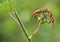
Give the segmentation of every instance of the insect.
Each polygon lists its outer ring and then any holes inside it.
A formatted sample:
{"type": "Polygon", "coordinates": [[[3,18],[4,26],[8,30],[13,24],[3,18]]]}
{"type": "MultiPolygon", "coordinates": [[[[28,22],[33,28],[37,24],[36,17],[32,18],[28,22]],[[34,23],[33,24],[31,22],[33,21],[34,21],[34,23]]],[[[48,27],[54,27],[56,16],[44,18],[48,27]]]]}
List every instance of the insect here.
{"type": "MultiPolygon", "coordinates": [[[[48,16],[50,17],[49,22],[50,23],[54,23],[54,19],[53,15],[51,11],[47,9],[38,9],[40,10],[36,10],[33,14],[34,17],[38,17],[39,13],[43,13],[42,14],[43,15],[39,17],[42,19],[46,19],[44,18],[48,16]],[[48,13],[48,15],[44,14],[47,13],[48,13]]],[[[40,15],[41,15],[41,14],[40,14],[40,15]]]]}

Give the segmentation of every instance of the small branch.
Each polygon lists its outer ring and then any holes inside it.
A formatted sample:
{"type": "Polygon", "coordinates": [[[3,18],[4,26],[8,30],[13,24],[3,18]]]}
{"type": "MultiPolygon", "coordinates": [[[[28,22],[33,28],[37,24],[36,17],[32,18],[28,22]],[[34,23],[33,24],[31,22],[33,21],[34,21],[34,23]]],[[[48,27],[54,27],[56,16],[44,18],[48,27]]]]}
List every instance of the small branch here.
{"type": "Polygon", "coordinates": [[[33,33],[28,37],[31,39],[32,39],[32,38],[38,31],[40,27],[41,23],[40,22],[38,26],[33,33]]]}
{"type": "Polygon", "coordinates": [[[29,42],[31,42],[31,38],[30,40],[29,37],[26,31],[24,26],[21,21],[19,16],[18,15],[17,11],[15,10],[14,9],[15,15],[17,19],[13,18],[15,17],[13,16],[9,13],[9,16],[20,26],[21,25],[23,31],[29,42]]]}
{"type": "Polygon", "coordinates": [[[22,23],[18,14],[16,10],[13,11],[15,11],[15,15],[21,26],[23,31],[29,42],[31,42],[31,40],[30,40],[28,35],[23,24],[22,23]]]}
{"type": "Polygon", "coordinates": [[[19,23],[11,13],[8,13],[9,16],[19,25],[21,25],[19,23]]]}

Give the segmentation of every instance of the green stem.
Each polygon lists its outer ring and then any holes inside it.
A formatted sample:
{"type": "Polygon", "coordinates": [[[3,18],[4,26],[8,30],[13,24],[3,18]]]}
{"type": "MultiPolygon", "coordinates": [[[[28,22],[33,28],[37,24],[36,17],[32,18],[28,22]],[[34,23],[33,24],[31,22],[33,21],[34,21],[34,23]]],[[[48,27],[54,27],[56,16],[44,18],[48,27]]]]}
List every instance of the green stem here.
{"type": "Polygon", "coordinates": [[[14,10],[16,18],[17,18],[17,20],[12,16],[13,15],[9,13],[9,16],[20,26],[21,26],[23,31],[29,42],[31,42],[31,38],[30,40],[29,37],[26,31],[24,26],[21,21],[19,16],[18,15],[17,11],[15,10],[14,10]]]}
{"type": "Polygon", "coordinates": [[[29,42],[31,42],[31,40],[30,40],[28,35],[23,24],[22,23],[19,16],[18,15],[17,11],[15,9],[14,12],[15,10],[15,15],[21,26],[23,31],[29,42]]]}
{"type": "Polygon", "coordinates": [[[17,21],[13,15],[9,12],[8,15],[20,26],[19,22],[17,21]]]}
{"type": "Polygon", "coordinates": [[[38,25],[38,26],[29,37],[31,40],[32,38],[38,31],[42,22],[41,20],[38,25]]]}

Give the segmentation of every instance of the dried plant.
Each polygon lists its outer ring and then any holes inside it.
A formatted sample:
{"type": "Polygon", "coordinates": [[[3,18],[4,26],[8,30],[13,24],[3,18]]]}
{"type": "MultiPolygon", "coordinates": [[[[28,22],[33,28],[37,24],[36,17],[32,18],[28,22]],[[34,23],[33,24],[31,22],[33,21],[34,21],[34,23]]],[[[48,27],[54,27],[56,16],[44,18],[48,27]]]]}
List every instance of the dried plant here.
{"type": "Polygon", "coordinates": [[[33,17],[36,18],[38,18],[36,19],[40,22],[38,22],[39,24],[37,28],[36,28],[34,32],[31,32],[33,33],[29,36],[25,29],[25,28],[22,22],[21,21],[19,16],[16,10],[17,9],[13,10],[13,11],[8,13],[11,18],[20,26],[21,26],[22,30],[24,33],[29,42],[32,42],[32,38],[38,31],[41,25],[42,24],[46,23],[46,22],[54,24],[54,18],[52,13],[50,13],[52,12],[47,9],[35,10],[37,11],[33,12],[33,17]],[[12,15],[13,13],[15,16],[15,17],[12,15]]]}

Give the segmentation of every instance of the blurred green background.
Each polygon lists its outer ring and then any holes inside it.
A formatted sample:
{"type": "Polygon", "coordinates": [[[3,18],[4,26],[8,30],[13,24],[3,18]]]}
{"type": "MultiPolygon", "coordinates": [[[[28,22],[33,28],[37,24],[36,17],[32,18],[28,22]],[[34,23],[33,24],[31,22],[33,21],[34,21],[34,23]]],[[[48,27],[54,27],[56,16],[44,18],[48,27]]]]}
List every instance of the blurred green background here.
{"type": "Polygon", "coordinates": [[[8,11],[10,11],[12,9],[16,8],[18,12],[22,22],[25,26],[26,27],[26,30],[28,34],[31,35],[31,34],[38,25],[38,23],[37,20],[32,17],[32,14],[35,10],[38,10],[38,9],[44,9],[44,8],[47,8],[50,9],[52,13],[53,13],[55,20],[55,24],[54,24],[54,33],[52,29],[52,25],[51,24],[46,23],[42,25],[41,26],[39,30],[36,35],[34,35],[34,37],[32,38],[32,42],[60,42],[60,0],[10,0],[8,1],[8,0],[0,0],[0,42],[28,42],[27,38],[26,37],[21,29],[18,28],[22,28],[17,25],[11,18],[8,14],[8,11]],[[53,36],[52,33],[53,33],[53,36]],[[53,38],[54,35],[54,38],[53,38]],[[9,2],[10,1],[10,2],[9,2]]]}

